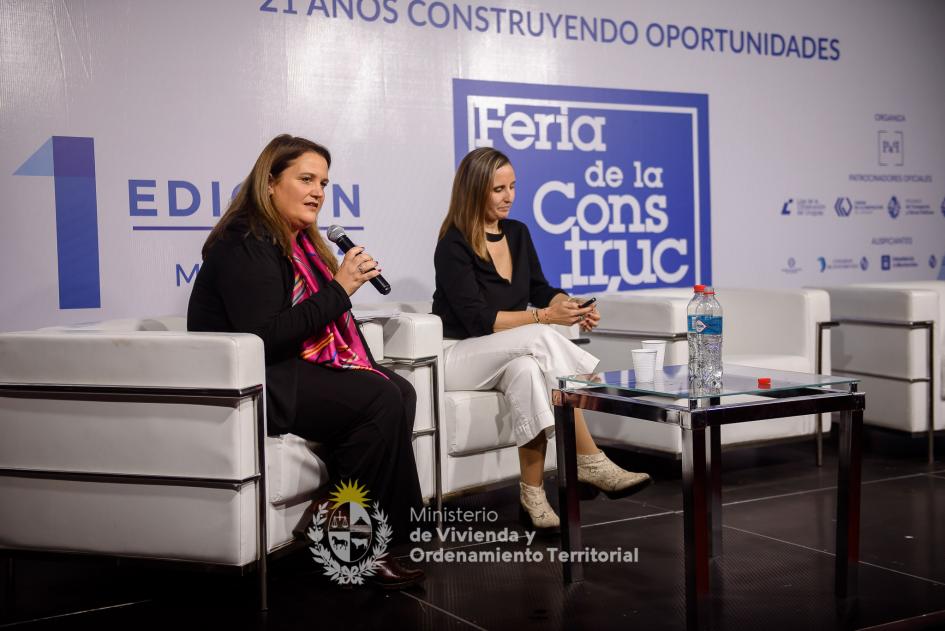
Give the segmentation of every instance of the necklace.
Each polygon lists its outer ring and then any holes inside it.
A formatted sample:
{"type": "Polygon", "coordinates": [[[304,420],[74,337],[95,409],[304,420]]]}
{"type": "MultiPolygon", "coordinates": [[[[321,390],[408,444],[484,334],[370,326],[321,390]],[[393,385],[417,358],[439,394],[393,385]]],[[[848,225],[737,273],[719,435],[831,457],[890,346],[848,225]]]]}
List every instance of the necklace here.
{"type": "Polygon", "coordinates": [[[492,242],[497,242],[501,241],[504,237],[504,231],[496,234],[487,232],[485,234],[487,241],[492,242]]]}

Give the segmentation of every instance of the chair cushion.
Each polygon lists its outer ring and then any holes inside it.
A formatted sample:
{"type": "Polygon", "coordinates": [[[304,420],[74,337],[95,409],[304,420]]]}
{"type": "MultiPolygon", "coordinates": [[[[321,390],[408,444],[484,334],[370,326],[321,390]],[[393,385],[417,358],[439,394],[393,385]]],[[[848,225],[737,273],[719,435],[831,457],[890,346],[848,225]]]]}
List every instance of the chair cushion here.
{"type": "Polygon", "coordinates": [[[275,505],[291,504],[309,498],[319,487],[328,482],[329,477],[327,467],[319,454],[319,446],[293,434],[286,434],[266,438],[266,451],[268,479],[267,495],[270,502],[275,505]]]}
{"type": "Polygon", "coordinates": [[[384,359],[384,341],[383,326],[378,322],[365,322],[359,324],[361,330],[368,347],[376,362],[384,359]]]}
{"type": "Polygon", "coordinates": [[[462,455],[484,450],[495,449],[515,444],[511,411],[505,397],[496,391],[456,391],[444,393],[444,421],[449,455],[462,455]]]}

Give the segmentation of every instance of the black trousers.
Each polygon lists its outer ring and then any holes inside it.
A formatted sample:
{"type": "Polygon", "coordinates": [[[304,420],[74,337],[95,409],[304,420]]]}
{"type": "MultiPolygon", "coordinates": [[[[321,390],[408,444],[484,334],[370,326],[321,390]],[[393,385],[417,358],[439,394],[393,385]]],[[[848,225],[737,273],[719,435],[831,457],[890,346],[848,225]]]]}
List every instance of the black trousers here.
{"type": "Polygon", "coordinates": [[[412,435],[416,406],[416,393],[408,381],[383,367],[376,368],[390,379],[365,370],[338,370],[299,360],[306,364],[300,368],[296,415],[291,432],[304,438],[322,443],[327,449],[329,473],[334,481],[355,480],[368,489],[368,499],[388,515],[394,542],[404,542],[415,525],[410,522],[410,509],[422,509],[422,499],[412,444],[412,435]]]}

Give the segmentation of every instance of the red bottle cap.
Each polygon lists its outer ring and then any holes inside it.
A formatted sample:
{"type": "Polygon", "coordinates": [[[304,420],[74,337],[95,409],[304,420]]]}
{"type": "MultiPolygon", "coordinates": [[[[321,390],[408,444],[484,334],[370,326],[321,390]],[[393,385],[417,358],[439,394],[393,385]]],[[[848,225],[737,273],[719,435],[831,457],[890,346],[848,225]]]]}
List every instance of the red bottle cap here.
{"type": "Polygon", "coordinates": [[[757,383],[759,388],[766,388],[771,386],[771,377],[759,377],[757,383]]]}
{"type": "Polygon", "coordinates": [[[694,289],[693,287],[695,293],[701,293],[705,291],[705,286],[700,284],[694,285],[694,289]]]}

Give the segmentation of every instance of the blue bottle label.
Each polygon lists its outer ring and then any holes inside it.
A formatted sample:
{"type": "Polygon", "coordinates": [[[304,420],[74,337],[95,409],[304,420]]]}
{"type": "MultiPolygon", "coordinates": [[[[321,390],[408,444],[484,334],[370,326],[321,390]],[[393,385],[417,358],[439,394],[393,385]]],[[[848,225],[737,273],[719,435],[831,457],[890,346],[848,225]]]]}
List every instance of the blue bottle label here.
{"type": "Polygon", "coordinates": [[[702,316],[690,316],[694,321],[690,329],[697,333],[708,335],[722,335],[722,330],[723,320],[721,316],[712,316],[704,315],[702,316]]]}
{"type": "Polygon", "coordinates": [[[687,329],[688,333],[696,333],[695,325],[696,317],[695,315],[688,315],[687,329]]]}

